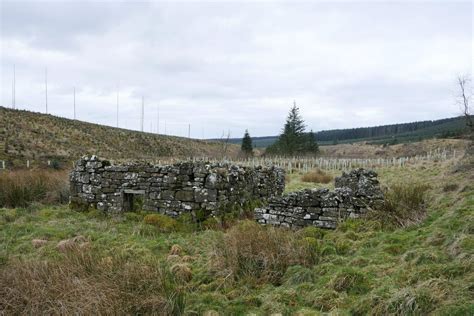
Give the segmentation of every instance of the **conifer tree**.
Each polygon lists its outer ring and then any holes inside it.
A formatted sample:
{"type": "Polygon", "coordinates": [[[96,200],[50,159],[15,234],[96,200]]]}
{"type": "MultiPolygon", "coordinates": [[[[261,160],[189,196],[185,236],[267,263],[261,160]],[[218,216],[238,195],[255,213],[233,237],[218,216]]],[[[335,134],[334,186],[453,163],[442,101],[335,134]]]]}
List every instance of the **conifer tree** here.
{"type": "Polygon", "coordinates": [[[305,127],[304,122],[299,113],[299,108],[294,104],[289,113],[279,140],[280,151],[289,155],[293,155],[300,150],[303,145],[301,141],[304,133],[305,127]]]}
{"type": "Polygon", "coordinates": [[[319,151],[319,147],[317,143],[315,135],[312,129],[307,135],[307,141],[305,145],[304,151],[310,153],[316,153],[319,151]]]}
{"type": "Polygon", "coordinates": [[[253,154],[253,149],[252,140],[248,132],[248,130],[246,130],[243,138],[242,141],[241,149],[243,153],[247,156],[252,156],[253,154]]]}
{"type": "Polygon", "coordinates": [[[271,154],[286,155],[292,156],[296,155],[313,154],[318,152],[318,145],[316,141],[315,135],[312,130],[310,133],[305,133],[305,125],[298,108],[295,103],[290,110],[281,134],[275,143],[267,148],[267,153],[271,154]]]}

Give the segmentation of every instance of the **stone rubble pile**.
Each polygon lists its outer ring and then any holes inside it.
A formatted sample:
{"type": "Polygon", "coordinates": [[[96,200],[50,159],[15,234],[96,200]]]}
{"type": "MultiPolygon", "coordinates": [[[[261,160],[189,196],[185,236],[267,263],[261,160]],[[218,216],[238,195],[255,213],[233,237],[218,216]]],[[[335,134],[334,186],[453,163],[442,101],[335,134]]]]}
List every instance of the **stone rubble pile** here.
{"type": "Polygon", "coordinates": [[[307,226],[315,226],[323,228],[336,228],[338,222],[348,218],[355,218],[359,217],[370,209],[375,208],[383,203],[383,195],[378,181],[376,172],[359,168],[348,173],[344,173],[335,179],[335,190],[331,191],[328,189],[308,189],[270,198],[266,207],[256,208],[254,212],[255,218],[260,224],[279,226],[291,228],[301,228],[307,226]]]}

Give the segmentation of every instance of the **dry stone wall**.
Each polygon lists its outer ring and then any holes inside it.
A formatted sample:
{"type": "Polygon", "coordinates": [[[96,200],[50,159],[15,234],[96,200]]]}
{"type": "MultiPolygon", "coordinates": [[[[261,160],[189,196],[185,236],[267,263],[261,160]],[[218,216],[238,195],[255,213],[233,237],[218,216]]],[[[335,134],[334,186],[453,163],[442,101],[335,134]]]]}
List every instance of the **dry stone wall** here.
{"type": "Polygon", "coordinates": [[[252,168],[220,163],[186,162],[163,166],[157,166],[144,163],[132,163],[112,166],[108,161],[99,159],[95,156],[85,156],[78,161],[70,175],[71,194],[70,201],[75,204],[91,206],[104,211],[115,213],[132,210],[134,202],[139,196],[143,204],[141,208],[148,211],[154,211],[174,217],[187,213],[196,215],[196,211],[206,211],[207,215],[217,214],[228,206],[255,200],[266,202],[266,206],[254,210],[255,219],[261,224],[279,226],[298,229],[307,226],[315,226],[325,228],[335,228],[339,222],[347,218],[356,218],[383,203],[383,196],[375,171],[360,169],[354,170],[335,179],[335,189],[308,189],[283,195],[285,184],[285,174],[282,169],[275,167],[260,167],[252,168]]]}
{"type": "Polygon", "coordinates": [[[172,165],[158,166],[142,163],[134,163],[118,165],[111,165],[108,161],[99,159],[95,156],[85,156],[76,162],[74,170],[70,174],[71,197],[70,201],[75,204],[92,206],[108,212],[120,212],[130,210],[139,196],[143,201],[142,210],[154,211],[174,217],[184,213],[193,213],[199,210],[205,210],[210,214],[214,213],[219,209],[230,204],[241,204],[253,200],[261,200],[265,201],[272,196],[280,196],[284,189],[284,171],[276,167],[258,167],[254,168],[218,163],[192,162],[183,162],[172,165]]]}
{"type": "Polygon", "coordinates": [[[367,212],[370,208],[375,208],[383,202],[383,194],[377,179],[377,175],[374,171],[362,169],[357,169],[343,175],[335,179],[335,190],[331,191],[327,189],[308,189],[270,198],[266,207],[260,208],[256,208],[254,212],[255,218],[260,224],[279,226],[291,228],[301,228],[307,226],[315,226],[323,228],[336,228],[338,222],[348,218],[356,218],[367,212]]]}

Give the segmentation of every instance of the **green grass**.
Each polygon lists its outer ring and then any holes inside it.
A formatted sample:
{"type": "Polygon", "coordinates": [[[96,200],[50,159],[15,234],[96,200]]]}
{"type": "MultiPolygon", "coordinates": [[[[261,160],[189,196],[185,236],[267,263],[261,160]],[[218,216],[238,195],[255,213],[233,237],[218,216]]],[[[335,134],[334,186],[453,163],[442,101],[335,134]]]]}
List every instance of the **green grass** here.
{"type": "MultiPolygon", "coordinates": [[[[423,222],[403,228],[383,227],[378,221],[349,220],[333,231],[310,228],[295,232],[259,227],[240,222],[225,230],[186,229],[186,225],[180,222],[179,229],[164,233],[158,226],[143,222],[144,214],[130,213],[120,217],[109,217],[95,211],[81,213],[72,211],[63,206],[41,206],[0,210],[0,282],[11,280],[6,275],[25,267],[32,268],[31,263],[49,262],[54,272],[55,264],[79,264],[55,248],[58,241],[79,235],[85,236],[90,243],[89,253],[93,264],[111,261],[115,270],[94,268],[73,270],[79,281],[88,282],[91,293],[99,293],[99,286],[108,278],[119,284],[117,290],[124,295],[117,298],[113,291],[103,298],[115,303],[120,297],[131,306],[117,312],[153,313],[165,301],[168,314],[198,315],[213,311],[223,315],[239,315],[253,313],[259,315],[275,313],[309,315],[324,313],[347,315],[427,315],[468,315],[474,313],[472,298],[474,279],[474,189],[470,182],[470,173],[451,173],[452,165],[435,163],[430,165],[402,169],[392,168],[380,170],[379,174],[382,184],[387,186],[402,182],[429,183],[427,213],[423,222]],[[47,245],[34,249],[32,239],[47,239],[47,245]],[[154,291],[160,295],[160,300],[156,301],[142,293],[154,291]],[[460,187],[456,190],[444,190],[445,185],[455,183],[460,187]],[[127,263],[142,274],[132,273],[127,269],[127,263]],[[303,252],[307,261],[295,258],[303,252]],[[161,279],[161,283],[150,280],[150,276],[161,279]],[[296,247],[304,248],[304,252],[294,251],[296,247]],[[171,271],[171,278],[162,271],[171,271]]],[[[292,174],[289,185],[291,190],[303,185],[297,180],[301,175],[292,174]]],[[[99,301],[96,308],[106,308],[104,301],[99,301]]]]}

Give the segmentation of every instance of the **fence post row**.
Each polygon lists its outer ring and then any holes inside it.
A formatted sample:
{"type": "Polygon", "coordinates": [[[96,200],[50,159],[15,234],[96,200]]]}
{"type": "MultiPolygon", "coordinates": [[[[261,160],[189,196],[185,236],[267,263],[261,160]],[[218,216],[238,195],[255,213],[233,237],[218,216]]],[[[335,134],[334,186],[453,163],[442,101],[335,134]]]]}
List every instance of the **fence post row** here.
{"type": "MultiPolygon", "coordinates": [[[[271,158],[265,157],[242,158],[233,160],[228,158],[218,159],[206,157],[189,157],[188,160],[194,162],[199,161],[217,163],[227,162],[251,167],[264,166],[276,166],[284,169],[291,174],[295,170],[307,172],[315,168],[330,170],[350,170],[356,168],[362,167],[366,168],[403,167],[409,164],[416,164],[424,162],[455,160],[459,155],[456,150],[449,151],[445,148],[442,150],[439,148],[435,150],[431,150],[424,155],[419,155],[408,157],[376,158],[369,158],[365,159],[359,158],[348,158],[314,157],[310,158],[306,157],[297,157],[285,158],[280,156],[271,158]]],[[[167,164],[172,164],[180,160],[172,157],[164,159],[148,159],[148,161],[158,165],[167,164]]],[[[0,169],[6,169],[6,160],[0,160],[0,169]]],[[[29,168],[34,161],[26,160],[26,167],[29,168]]],[[[47,165],[52,166],[51,160],[47,160],[47,165]]],[[[75,167],[74,160],[71,167],[75,167]]]]}

